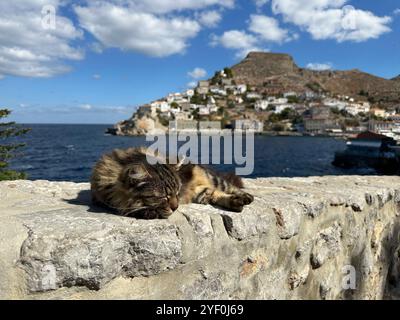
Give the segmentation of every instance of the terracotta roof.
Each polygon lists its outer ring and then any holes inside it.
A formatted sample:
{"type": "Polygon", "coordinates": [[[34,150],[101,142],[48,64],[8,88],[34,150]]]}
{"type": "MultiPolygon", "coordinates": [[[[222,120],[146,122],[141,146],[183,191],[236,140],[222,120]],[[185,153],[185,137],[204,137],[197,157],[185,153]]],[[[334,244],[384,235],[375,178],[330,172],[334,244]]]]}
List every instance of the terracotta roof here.
{"type": "Polygon", "coordinates": [[[370,131],[366,131],[366,132],[361,133],[357,135],[356,139],[374,140],[380,140],[391,139],[390,137],[383,135],[375,133],[370,131]]]}

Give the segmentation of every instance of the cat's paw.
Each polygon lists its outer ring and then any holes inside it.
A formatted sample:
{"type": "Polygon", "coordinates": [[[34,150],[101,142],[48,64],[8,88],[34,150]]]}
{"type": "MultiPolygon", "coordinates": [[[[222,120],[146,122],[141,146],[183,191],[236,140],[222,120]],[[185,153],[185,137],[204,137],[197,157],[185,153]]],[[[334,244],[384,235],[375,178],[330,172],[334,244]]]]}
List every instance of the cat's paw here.
{"type": "Polygon", "coordinates": [[[243,194],[232,195],[230,198],[229,205],[229,209],[236,212],[242,212],[245,205],[249,205],[250,204],[254,201],[254,197],[251,195],[247,193],[243,193],[243,194]]]}
{"type": "Polygon", "coordinates": [[[244,198],[238,195],[234,195],[230,197],[229,205],[229,209],[236,212],[242,212],[245,204],[244,198]]]}
{"type": "Polygon", "coordinates": [[[251,204],[254,200],[254,196],[248,193],[243,193],[242,197],[243,197],[244,204],[247,205],[251,204]]]}

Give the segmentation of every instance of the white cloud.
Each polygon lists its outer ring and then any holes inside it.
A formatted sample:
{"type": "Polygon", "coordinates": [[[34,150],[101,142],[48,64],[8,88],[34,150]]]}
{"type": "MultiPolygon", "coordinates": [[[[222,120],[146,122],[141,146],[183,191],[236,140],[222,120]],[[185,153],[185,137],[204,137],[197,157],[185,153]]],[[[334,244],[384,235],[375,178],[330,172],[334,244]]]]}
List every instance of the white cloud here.
{"type": "Polygon", "coordinates": [[[222,16],[220,12],[213,10],[211,11],[207,11],[203,12],[198,15],[199,22],[203,25],[210,28],[216,27],[220,22],[222,20],[222,16]]]}
{"type": "Polygon", "coordinates": [[[94,1],[84,0],[81,4],[74,7],[81,26],[95,37],[98,42],[92,49],[99,53],[106,48],[119,48],[123,50],[132,51],[155,57],[162,57],[185,52],[190,40],[197,36],[202,27],[216,27],[222,18],[220,10],[226,8],[233,8],[236,0],[116,0],[94,1]],[[195,11],[191,15],[190,11],[195,11]]]}
{"type": "Polygon", "coordinates": [[[256,51],[270,51],[264,46],[271,43],[281,43],[291,41],[298,38],[298,34],[292,34],[287,30],[280,27],[279,23],[276,19],[263,15],[251,15],[249,22],[248,31],[238,30],[232,30],[224,32],[221,36],[212,35],[211,40],[211,45],[214,46],[219,45],[225,48],[236,50],[236,58],[244,58],[249,52],[256,51]]]}
{"type": "Polygon", "coordinates": [[[269,0],[253,0],[256,6],[256,7],[260,9],[261,8],[269,2],[269,0]]]}
{"type": "Polygon", "coordinates": [[[256,45],[257,41],[256,37],[245,32],[245,31],[233,30],[223,32],[222,36],[212,36],[212,45],[221,45],[226,48],[233,49],[240,49],[252,47],[256,45]]]}
{"type": "Polygon", "coordinates": [[[331,63],[310,63],[308,64],[307,64],[306,68],[312,70],[317,71],[321,71],[332,70],[333,67],[331,63]]]}
{"type": "Polygon", "coordinates": [[[400,8],[398,8],[394,10],[393,13],[395,15],[400,15],[400,8]]]}
{"type": "Polygon", "coordinates": [[[187,87],[191,88],[195,88],[196,87],[198,83],[196,81],[192,81],[188,83],[187,86],[187,87]]]}
{"type": "Polygon", "coordinates": [[[207,74],[206,70],[205,70],[201,68],[195,68],[195,69],[189,72],[188,73],[188,74],[191,78],[196,79],[204,78],[207,74]]]}
{"type": "Polygon", "coordinates": [[[95,74],[91,77],[96,80],[100,80],[101,79],[101,75],[97,74],[95,74]]]}
{"type": "Polygon", "coordinates": [[[272,9],[275,14],[280,14],[284,17],[285,21],[295,24],[311,34],[312,37],[317,40],[329,39],[333,39],[339,42],[348,41],[360,42],[380,37],[382,34],[392,31],[388,26],[392,20],[389,16],[380,17],[375,15],[371,12],[357,9],[346,4],[348,0],[272,0],[272,9]]]}
{"type": "Polygon", "coordinates": [[[90,46],[89,46],[92,51],[98,54],[99,54],[103,53],[104,49],[104,46],[98,42],[93,42],[95,43],[90,44],[90,46]]]}
{"type": "Polygon", "coordinates": [[[58,10],[61,5],[61,1],[57,0],[17,0],[12,2],[4,1],[0,2],[0,76],[10,75],[28,77],[50,77],[62,73],[67,72],[71,69],[64,64],[64,60],[78,60],[83,59],[84,55],[82,50],[74,46],[74,41],[83,38],[83,32],[79,30],[74,26],[72,21],[65,17],[57,14],[55,28],[44,28],[42,24],[42,9],[44,5],[51,5],[58,10]]]}
{"type": "Polygon", "coordinates": [[[75,10],[79,18],[81,26],[91,33],[105,47],[113,47],[137,52],[156,57],[163,57],[184,52],[188,45],[187,41],[196,36],[200,30],[200,26],[196,21],[185,18],[178,17],[166,18],[147,13],[138,12],[130,8],[122,7],[117,6],[103,2],[99,3],[96,3],[88,7],[76,7],[75,10]]]}
{"type": "Polygon", "coordinates": [[[254,51],[266,51],[257,46],[258,42],[259,43],[258,39],[254,36],[243,31],[235,30],[231,30],[225,32],[220,36],[213,35],[211,41],[211,45],[214,46],[220,45],[221,46],[228,49],[232,49],[236,51],[236,58],[242,58],[246,56],[249,52],[254,51]]]}
{"type": "Polygon", "coordinates": [[[81,109],[86,110],[91,110],[93,108],[92,105],[88,104],[84,104],[80,106],[81,109]]]}
{"type": "Polygon", "coordinates": [[[267,16],[261,15],[250,15],[250,21],[249,30],[259,35],[262,40],[269,42],[276,42],[280,43],[291,40],[288,30],[280,28],[279,23],[276,19],[267,16]]]}
{"type": "MultiPolygon", "coordinates": [[[[227,8],[233,8],[235,4],[235,0],[107,0],[107,1],[116,5],[123,5],[132,9],[137,12],[144,12],[160,14],[168,13],[176,11],[191,10],[200,10],[209,7],[213,6],[217,6],[227,8]]],[[[86,2],[92,2],[91,0],[86,2]]],[[[105,0],[100,2],[106,2],[105,0]]]]}
{"type": "MultiPolygon", "coordinates": [[[[71,114],[80,112],[101,113],[115,113],[124,114],[131,110],[132,109],[131,107],[123,106],[114,106],[94,105],[87,103],[76,106],[61,106],[58,108],[54,108],[54,112],[71,113],[71,114]]],[[[47,109],[49,108],[45,107],[41,110],[49,110],[47,109]]]]}

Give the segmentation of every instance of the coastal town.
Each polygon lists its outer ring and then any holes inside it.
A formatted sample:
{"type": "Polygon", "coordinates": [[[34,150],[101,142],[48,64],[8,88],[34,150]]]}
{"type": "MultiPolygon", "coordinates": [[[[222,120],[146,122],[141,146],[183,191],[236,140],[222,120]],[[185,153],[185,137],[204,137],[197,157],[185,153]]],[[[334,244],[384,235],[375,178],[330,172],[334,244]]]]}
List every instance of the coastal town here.
{"type": "Polygon", "coordinates": [[[365,131],[370,131],[400,140],[400,103],[379,101],[362,90],[354,95],[342,95],[333,93],[323,89],[316,83],[307,83],[306,89],[296,89],[296,87],[282,85],[275,77],[270,77],[261,85],[252,85],[244,81],[240,83],[240,76],[234,76],[234,71],[228,67],[217,72],[210,80],[200,80],[195,88],[191,88],[179,93],[170,93],[165,97],[139,107],[130,119],[119,123],[109,132],[118,135],[143,135],[160,131],[164,132],[201,131],[221,132],[225,130],[244,131],[250,131],[259,134],[284,135],[323,135],[351,137],[365,131]]]}

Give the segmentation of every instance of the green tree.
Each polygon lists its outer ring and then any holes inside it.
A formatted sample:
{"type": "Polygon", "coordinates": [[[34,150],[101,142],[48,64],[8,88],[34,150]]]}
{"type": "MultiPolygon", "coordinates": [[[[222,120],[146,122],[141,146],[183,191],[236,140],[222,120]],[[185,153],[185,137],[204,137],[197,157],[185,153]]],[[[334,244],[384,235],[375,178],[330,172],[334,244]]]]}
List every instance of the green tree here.
{"type": "MultiPolygon", "coordinates": [[[[15,151],[25,146],[25,143],[7,143],[6,140],[10,138],[15,137],[25,134],[31,130],[18,127],[15,122],[0,122],[0,141],[1,139],[0,148],[0,181],[11,180],[26,179],[26,174],[9,169],[9,161],[17,155],[15,151]]],[[[7,109],[0,109],[0,119],[8,117],[11,113],[11,111],[7,109]]]]}
{"type": "Polygon", "coordinates": [[[233,78],[233,73],[232,69],[228,68],[224,68],[224,72],[229,79],[233,78]]]}
{"type": "Polygon", "coordinates": [[[191,104],[204,104],[208,101],[204,99],[198,94],[196,92],[195,95],[193,95],[190,101],[191,104]]]}
{"type": "Polygon", "coordinates": [[[175,102],[172,102],[171,105],[171,107],[175,109],[179,108],[179,104],[175,102]]]}
{"type": "Polygon", "coordinates": [[[299,98],[296,96],[289,96],[288,99],[288,103],[293,104],[299,103],[299,98]]]}

